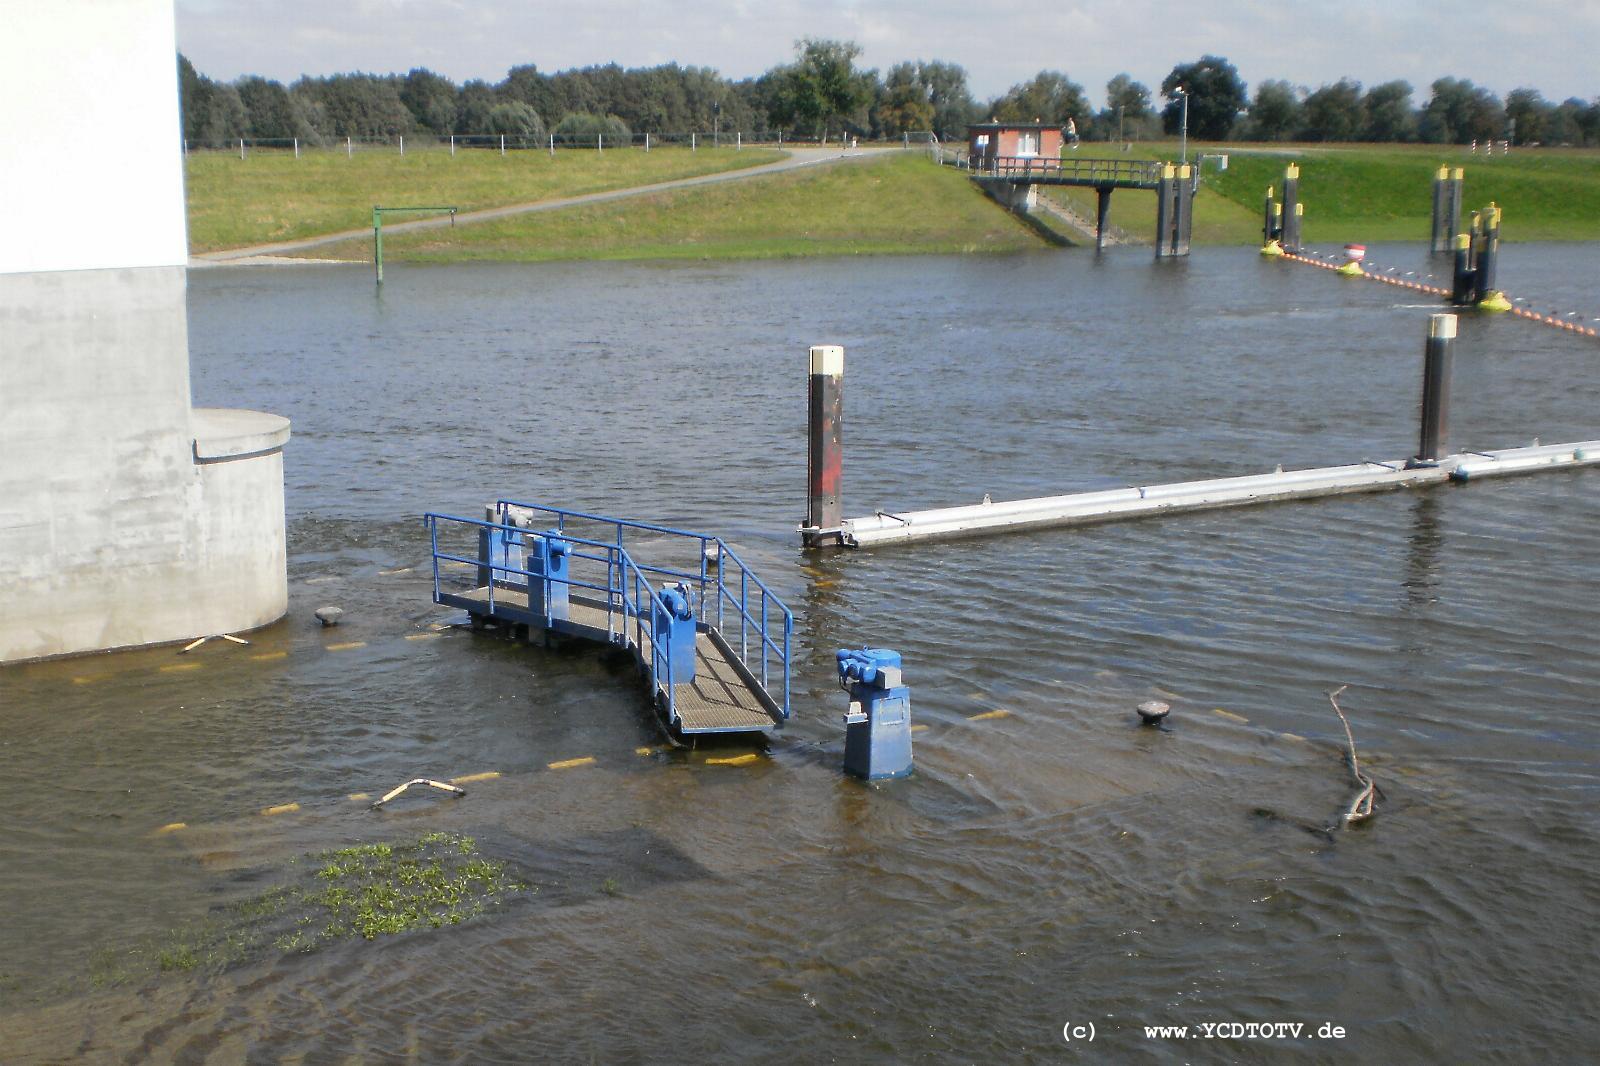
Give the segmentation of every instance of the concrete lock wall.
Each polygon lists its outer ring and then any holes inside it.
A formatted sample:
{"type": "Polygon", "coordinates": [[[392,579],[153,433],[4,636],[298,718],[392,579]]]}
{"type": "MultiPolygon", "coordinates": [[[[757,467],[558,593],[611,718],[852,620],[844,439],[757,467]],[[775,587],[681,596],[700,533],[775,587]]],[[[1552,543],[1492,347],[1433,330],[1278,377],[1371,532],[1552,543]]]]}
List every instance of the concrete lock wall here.
{"type": "Polygon", "coordinates": [[[8,110],[9,135],[0,141],[0,170],[7,178],[7,239],[0,243],[0,611],[0,662],[170,641],[254,628],[283,616],[287,602],[281,450],[289,435],[288,420],[270,414],[191,409],[186,324],[186,246],[172,0],[114,0],[56,5],[0,0],[0,91],[27,104],[8,110]],[[60,88],[38,95],[38,83],[60,88]]]}

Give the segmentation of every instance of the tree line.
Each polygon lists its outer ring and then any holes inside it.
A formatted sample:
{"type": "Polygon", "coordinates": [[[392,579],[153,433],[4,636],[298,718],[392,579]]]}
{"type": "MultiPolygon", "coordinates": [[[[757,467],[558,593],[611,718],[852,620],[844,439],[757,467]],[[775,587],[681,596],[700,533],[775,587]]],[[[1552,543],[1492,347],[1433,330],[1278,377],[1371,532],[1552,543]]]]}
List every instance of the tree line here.
{"type": "Polygon", "coordinates": [[[515,66],[496,84],[474,79],[460,84],[421,67],[402,75],[354,73],[299,78],[289,85],[254,75],[226,83],[202,76],[182,54],[178,60],[184,138],[190,145],[220,147],[240,140],[298,140],[307,144],[402,135],[501,134],[520,144],[556,137],[591,144],[598,134],[619,143],[636,134],[729,130],[808,137],[896,138],[907,132],[933,131],[942,139],[962,138],[969,123],[988,119],[1065,125],[1070,118],[1083,140],[1145,139],[1187,131],[1198,139],[1460,143],[1505,139],[1515,144],[1600,145],[1600,99],[1550,102],[1535,88],[1516,88],[1503,99],[1466,79],[1438,78],[1419,107],[1411,84],[1398,79],[1367,88],[1348,78],[1313,89],[1273,78],[1257,84],[1253,97],[1229,60],[1209,55],[1175,66],[1159,85],[1160,108],[1148,87],[1124,73],[1109,80],[1100,108],[1064,72],[1047,70],[985,102],[973,97],[964,67],[944,60],[900,62],[883,72],[858,67],[861,48],[853,42],[807,38],[796,43],[794,60],[752,78],[731,81],[712,69],[674,64],[627,69],[612,63],[545,74],[532,64],[515,66]]]}

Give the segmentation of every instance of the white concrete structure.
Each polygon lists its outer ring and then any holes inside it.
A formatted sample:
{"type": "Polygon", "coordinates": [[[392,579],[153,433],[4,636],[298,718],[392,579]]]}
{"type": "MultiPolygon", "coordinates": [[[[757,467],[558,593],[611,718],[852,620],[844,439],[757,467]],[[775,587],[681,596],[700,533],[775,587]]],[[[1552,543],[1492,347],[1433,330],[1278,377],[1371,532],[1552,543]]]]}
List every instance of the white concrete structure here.
{"type": "Polygon", "coordinates": [[[258,412],[191,409],[185,301],[187,255],[172,0],[0,0],[0,98],[7,108],[0,146],[0,194],[5,210],[5,237],[0,242],[0,662],[162,642],[259,627],[284,615],[287,599],[281,450],[290,435],[287,419],[258,412]]]}

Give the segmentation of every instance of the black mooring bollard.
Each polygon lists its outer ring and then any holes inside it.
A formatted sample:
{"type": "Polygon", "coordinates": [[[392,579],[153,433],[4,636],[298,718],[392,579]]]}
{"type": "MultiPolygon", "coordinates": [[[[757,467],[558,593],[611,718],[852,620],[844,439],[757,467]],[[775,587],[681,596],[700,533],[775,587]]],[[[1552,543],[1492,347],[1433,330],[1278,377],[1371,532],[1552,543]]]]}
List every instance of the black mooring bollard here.
{"type": "Polygon", "coordinates": [[[1295,164],[1289,164],[1286,168],[1283,185],[1282,224],[1282,237],[1281,241],[1284,251],[1294,254],[1301,253],[1301,226],[1302,208],[1299,202],[1298,193],[1299,167],[1295,164]]]}
{"type": "Polygon", "coordinates": [[[1451,303],[1456,306],[1470,306],[1474,301],[1476,285],[1472,263],[1472,253],[1473,237],[1467,233],[1460,233],[1455,238],[1455,250],[1451,297],[1451,303]]]}
{"type": "Polygon", "coordinates": [[[1168,256],[1171,241],[1173,198],[1173,188],[1175,184],[1175,166],[1166,163],[1161,170],[1157,191],[1157,212],[1155,246],[1155,255],[1158,259],[1168,256]]]}
{"type": "Polygon", "coordinates": [[[1492,300],[1498,293],[1496,286],[1496,271],[1500,226],[1500,210],[1492,201],[1482,214],[1482,232],[1476,266],[1473,302],[1479,304],[1492,300]]]}
{"type": "Polygon", "coordinates": [[[1177,180],[1175,184],[1174,230],[1172,248],[1172,255],[1177,256],[1188,256],[1190,251],[1194,192],[1192,169],[1189,165],[1181,165],[1177,171],[1177,180]]]}
{"type": "Polygon", "coordinates": [[[1449,251],[1451,235],[1461,232],[1461,219],[1464,172],[1463,168],[1452,168],[1447,189],[1445,243],[1441,250],[1449,251]]]}
{"type": "Polygon", "coordinates": [[[1412,465],[1435,465],[1447,452],[1449,402],[1453,365],[1453,343],[1457,330],[1457,317],[1452,314],[1435,314],[1430,317],[1425,353],[1421,406],[1419,451],[1412,465]]]}
{"type": "Polygon", "coordinates": [[[1281,217],[1278,212],[1278,207],[1275,201],[1275,187],[1269,186],[1265,197],[1263,223],[1263,246],[1269,244],[1280,237],[1281,217]]]}
{"type": "Polygon", "coordinates": [[[1097,251],[1103,249],[1105,237],[1109,216],[1110,205],[1113,188],[1109,186],[1097,186],[1096,190],[1097,200],[1096,244],[1097,251]]]}
{"type": "Polygon", "coordinates": [[[1437,169],[1433,185],[1432,214],[1430,236],[1430,252],[1439,253],[1448,251],[1453,232],[1448,226],[1447,217],[1449,194],[1449,167],[1442,165],[1437,169]]]}
{"type": "Polygon", "coordinates": [[[844,348],[834,345],[820,345],[809,348],[808,431],[808,508],[802,534],[804,544],[809,547],[838,542],[843,519],[841,490],[842,476],[842,384],[844,348]]]}

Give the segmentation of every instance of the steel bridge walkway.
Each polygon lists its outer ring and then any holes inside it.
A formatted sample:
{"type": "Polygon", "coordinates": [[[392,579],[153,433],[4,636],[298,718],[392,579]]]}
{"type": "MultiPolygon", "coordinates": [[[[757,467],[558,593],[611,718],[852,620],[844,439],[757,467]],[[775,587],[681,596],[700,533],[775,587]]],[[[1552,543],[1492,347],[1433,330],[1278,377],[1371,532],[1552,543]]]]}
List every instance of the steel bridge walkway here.
{"type": "Polygon", "coordinates": [[[629,650],[645,678],[657,713],[670,737],[769,731],[790,717],[792,613],[720,538],[661,526],[503,499],[489,507],[483,520],[432,513],[425,515],[433,551],[434,602],[467,610],[476,626],[492,624],[548,633],[629,650]],[[693,617],[683,617],[686,603],[693,617]]]}

